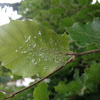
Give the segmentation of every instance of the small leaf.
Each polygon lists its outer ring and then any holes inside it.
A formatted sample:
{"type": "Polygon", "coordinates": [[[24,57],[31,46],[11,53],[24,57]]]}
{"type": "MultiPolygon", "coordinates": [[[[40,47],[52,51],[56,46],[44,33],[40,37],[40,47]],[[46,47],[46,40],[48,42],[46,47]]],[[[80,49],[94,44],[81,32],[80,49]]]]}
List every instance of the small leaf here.
{"type": "Polygon", "coordinates": [[[100,84],[100,63],[95,63],[91,65],[90,69],[87,69],[86,72],[88,76],[88,78],[86,82],[86,84],[90,84],[91,83],[95,85],[96,85],[100,84]]]}
{"type": "Polygon", "coordinates": [[[75,23],[72,27],[67,28],[67,30],[69,33],[71,37],[75,42],[76,40],[77,45],[82,46],[90,45],[91,44],[95,44],[100,47],[100,19],[95,19],[92,23],[88,23],[84,25],[84,24],[79,23],[75,23]]]}
{"type": "Polygon", "coordinates": [[[79,91],[80,93],[81,86],[81,82],[79,81],[71,81],[70,83],[66,84],[63,82],[58,82],[60,83],[56,86],[55,87],[55,91],[59,93],[60,94],[65,94],[65,93],[70,95],[77,94],[79,91]]]}
{"type": "Polygon", "coordinates": [[[48,74],[54,70],[58,67],[64,64],[69,57],[65,57],[67,56],[62,54],[63,53],[68,53],[69,51],[68,44],[68,40],[69,40],[66,34],[60,35],[57,34],[53,31],[49,29],[44,28],[41,24],[35,21],[28,21],[30,20],[21,21],[15,20],[17,21],[12,21],[8,24],[0,27],[0,60],[2,63],[2,65],[11,70],[15,74],[20,75],[25,77],[29,77],[34,75],[38,75],[41,77],[42,77],[48,74]]]}
{"type": "Polygon", "coordinates": [[[60,24],[61,25],[59,26],[63,28],[67,26],[68,28],[70,26],[75,22],[73,18],[71,17],[69,18],[70,17],[64,18],[60,21],[59,25],[60,24]]]}
{"type": "Polygon", "coordinates": [[[81,6],[89,5],[92,1],[93,0],[78,0],[78,2],[79,2],[81,6]]]}
{"type": "Polygon", "coordinates": [[[53,14],[55,16],[61,16],[61,13],[62,15],[65,11],[65,9],[64,8],[56,7],[54,9],[53,7],[50,11],[52,15],[53,14]]]}
{"type": "Polygon", "coordinates": [[[47,84],[42,82],[43,83],[38,84],[38,87],[36,87],[33,93],[34,100],[49,100],[49,98],[48,85],[47,84]]]}
{"type": "Polygon", "coordinates": [[[81,10],[76,13],[75,19],[79,22],[85,22],[86,24],[87,21],[92,19],[92,16],[89,16],[89,13],[91,15],[90,9],[89,8],[85,8],[81,10]]]}
{"type": "Polygon", "coordinates": [[[56,6],[57,5],[58,5],[60,0],[51,0],[52,5],[56,6]]]}

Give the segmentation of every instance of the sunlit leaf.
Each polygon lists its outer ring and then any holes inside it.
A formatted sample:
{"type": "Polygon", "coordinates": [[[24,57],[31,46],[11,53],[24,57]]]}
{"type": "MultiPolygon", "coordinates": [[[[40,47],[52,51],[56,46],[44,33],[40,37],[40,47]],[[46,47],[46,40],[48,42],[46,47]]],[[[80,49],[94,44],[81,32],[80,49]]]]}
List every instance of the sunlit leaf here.
{"type": "Polygon", "coordinates": [[[36,75],[36,74],[40,76],[44,76],[51,72],[58,67],[64,64],[66,61],[68,57],[67,57],[61,53],[66,53],[69,51],[68,44],[68,38],[66,34],[60,35],[58,35],[53,31],[49,29],[44,28],[41,24],[36,22],[37,21],[28,21],[30,20],[21,21],[15,20],[17,21],[12,21],[8,24],[0,27],[0,60],[2,63],[2,65],[9,69],[11,69],[14,74],[25,76],[25,77],[30,76],[36,75]]]}

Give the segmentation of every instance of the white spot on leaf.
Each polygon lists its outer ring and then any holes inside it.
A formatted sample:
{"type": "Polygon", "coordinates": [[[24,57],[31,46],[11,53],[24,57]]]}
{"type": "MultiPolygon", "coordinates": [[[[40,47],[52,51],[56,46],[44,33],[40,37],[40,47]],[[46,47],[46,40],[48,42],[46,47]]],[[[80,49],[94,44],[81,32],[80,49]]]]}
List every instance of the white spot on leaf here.
{"type": "Polygon", "coordinates": [[[33,64],[35,60],[35,59],[33,57],[32,62],[33,64]]]}
{"type": "Polygon", "coordinates": [[[38,34],[41,35],[41,34],[40,30],[38,34]]]}
{"type": "Polygon", "coordinates": [[[34,40],[35,39],[38,37],[34,36],[34,40]]]}
{"type": "Polygon", "coordinates": [[[36,46],[36,44],[34,44],[33,48],[37,47],[36,46]]]}
{"type": "Polygon", "coordinates": [[[18,52],[18,50],[15,51],[18,52]]]}
{"type": "Polygon", "coordinates": [[[26,41],[25,40],[26,44],[30,39],[31,37],[30,35],[26,41]]]}

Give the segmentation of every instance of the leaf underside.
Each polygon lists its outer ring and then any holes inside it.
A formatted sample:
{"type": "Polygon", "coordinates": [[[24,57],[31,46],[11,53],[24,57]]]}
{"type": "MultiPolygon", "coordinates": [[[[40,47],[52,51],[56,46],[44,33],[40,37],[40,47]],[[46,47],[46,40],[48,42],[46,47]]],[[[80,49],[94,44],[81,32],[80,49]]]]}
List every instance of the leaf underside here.
{"type": "Polygon", "coordinates": [[[53,31],[45,28],[39,23],[35,21],[31,21],[27,20],[23,21],[15,20],[17,21],[11,21],[9,24],[1,26],[0,29],[0,60],[2,63],[2,65],[11,70],[15,74],[20,75],[25,77],[29,77],[34,75],[38,75],[41,77],[42,77],[48,74],[54,70],[58,67],[64,64],[69,57],[66,56],[62,53],[68,53],[69,51],[68,44],[68,40],[69,40],[66,34],[60,35],[57,34],[53,31]]]}
{"type": "Polygon", "coordinates": [[[100,19],[96,19],[91,23],[84,24],[76,23],[71,27],[67,28],[67,30],[69,33],[72,39],[72,40],[76,41],[77,45],[82,46],[90,45],[91,44],[96,44],[99,48],[100,46],[100,19]]]}

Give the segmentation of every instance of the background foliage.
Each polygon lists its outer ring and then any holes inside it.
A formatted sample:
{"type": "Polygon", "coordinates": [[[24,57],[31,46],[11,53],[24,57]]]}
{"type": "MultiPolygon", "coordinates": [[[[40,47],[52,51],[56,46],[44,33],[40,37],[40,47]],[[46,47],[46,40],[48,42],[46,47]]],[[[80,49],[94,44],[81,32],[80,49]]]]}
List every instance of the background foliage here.
{"type": "MultiPolygon", "coordinates": [[[[91,34],[91,31],[93,28],[95,32],[94,31],[95,36],[100,37],[100,33],[99,29],[100,25],[100,19],[99,21],[100,15],[100,5],[97,1],[97,3],[93,5],[91,3],[92,0],[24,0],[19,7],[20,8],[20,12],[23,16],[22,19],[26,18],[30,19],[37,20],[44,26],[48,28],[50,28],[54,30],[59,34],[63,34],[65,31],[67,35],[68,35],[70,39],[69,44],[70,51],[77,52],[81,52],[95,49],[100,48],[100,42],[98,39],[95,43],[92,37],[91,41],[87,44],[89,45],[84,45],[86,41],[85,33],[81,36],[79,33],[81,32],[83,33],[87,32],[87,33],[91,34]],[[91,29],[92,24],[94,19],[98,20],[97,21],[96,23],[91,29]],[[98,30],[94,29],[95,27],[96,24],[97,25],[98,30]],[[78,33],[77,31],[76,33],[76,29],[80,32],[78,33]],[[77,25],[77,27],[73,26],[77,25]],[[74,31],[74,32],[71,31],[75,30],[74,31]],[[74,37],[77,36],[77,38],[74,37]]],[[[10,100],[42,100],[42,99],[37,97],[42,95],[43,99],[43,100],[46,100],[43,98],[47,98],[47,100],[100,100],[100,73],[99,75],[100,69],[100,53],[96,53],[98,54],[92,54],[87,56],[79,57],[72,63],[71,63],[63,69],[52,76],[50,78],[50,82],[45,81],[45,83],[41,83],[38,85],[32,88],[17,95],[12,99],[10,100]],[[44,95],[43,92],[46,92],[47,95],[44,95]]],[[[15,91],[20,89],[23,87],[18,87],[14,84],[10,86],[7,83],[12,82],[16,83],[17,79],[18,80],[23,78],[21,76],[13,75],[13,78],[11,77],[12,73],[7,69],[0,65],[0,89],[11,91],[15,91]]],[[[5,97],[5,95],[1,93],[0,94],[0,98],[5,97]]],[[[38,79],[35,77],[31,77],[33,78],[38,79]]]]}

